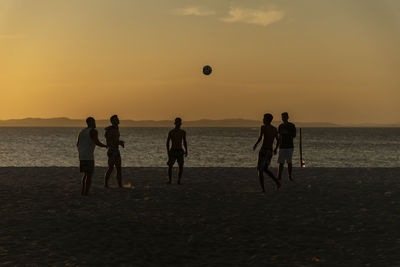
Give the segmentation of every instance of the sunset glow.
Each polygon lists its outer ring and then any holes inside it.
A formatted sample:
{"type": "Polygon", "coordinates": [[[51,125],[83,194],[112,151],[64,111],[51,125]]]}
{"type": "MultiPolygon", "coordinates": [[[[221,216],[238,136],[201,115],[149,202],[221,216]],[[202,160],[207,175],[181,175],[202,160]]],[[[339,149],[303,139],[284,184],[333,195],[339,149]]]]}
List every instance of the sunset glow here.
{"type": "Polygon", "coordinates": [[[260,119],[263,113],[270,112],[277,116],[286,110],[294,121],[325,121],[339,123],[400,123],[400,77],[398,73],[400,66],[400,2],[395,0],[335,1],[322,0],[296,1],[185,1],[177,0],[117,1],[95,0],[86,1],[20,0],[1,0],[0,5],[0,86],[2,94],[0,100],[0,119],[35,117],[58,117],[83,118],[89,115],[104,119],[117,112],[122,119],[170,119],[180,115],[184,120],[233,118],[260,119]],[[212,65],[213,73],[207,77],[201,73],[204,65],[212,65]]]}

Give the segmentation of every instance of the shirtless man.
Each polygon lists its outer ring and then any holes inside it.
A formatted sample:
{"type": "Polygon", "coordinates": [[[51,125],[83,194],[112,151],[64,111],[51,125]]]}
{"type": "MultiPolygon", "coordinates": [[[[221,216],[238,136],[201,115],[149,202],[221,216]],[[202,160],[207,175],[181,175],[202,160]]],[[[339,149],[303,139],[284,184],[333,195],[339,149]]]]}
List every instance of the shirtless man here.
{"type": "Polygon", "coordinates": [[[87,196],[88,194],[91,183],[91,179],[94,171],[94,151],[96,145],[102,147],[108,147],[99,141],[98,137],[98,133],[96,129],[96,125],[94,117],[89,117],[86,119],[87,127],[80,132],[78,137],[77,144],[79,154],[80,166],[80,172],[84,174],[82,180],[82,188],[81,195],[87,196]]]}
{"type": "Polygon", "coordinates": [[[184,160],[184,156],[187,157],[188,153],[186,137],[186,133],[184,130],[180,129],[182,122],[181,118],[175,118],[175,128],[169,132],[166,144],[168,156],[168,163],[167,161],[168,169],[168,173],[169,179],[168,183],[171,184],[172,180],[172,168],[176,160],[178,162],[179,170],[177,183],[181,185],[181,179],[183,171],[184,160]],[[182,147],[182,142],[185,149],[184,151],[182,147]],[[172,140],[172,145],[170,149],[170,143],[172,140]]]}
{"type": "Polygon", "coordinates": [[[105,130],[105,136],[108,148],[107,154],[108,158],[108,168],[105,174],[104,186],[108,189],[108,182],[115,165],[117,172],[117,178],[118,186],[122,189],[122,184],[121,161],[121,157],[119,149],[119,145],[120,146],[124,147],[124,141],[119,140],[120,134],[118,125],[120,123],[117,115],[110,116],[110,121],[112,125],[107,127],[105,130]]]}
{"type": "Polygon", "coordinates": [[[273,154],[276,154],[279,142],[277,129],[273,126],[271,124],[273,117],[271,114],[264,114],[263,122],[265,124],[261,126],[260,133],[259,137],[253,148],[254,151],[260,142],[263,138],[262,146],[259,152],[258,162],[257,166],[260,183],[263,192],[265,192],[264,183],[264,177],[263,172],[265,172],[275,181],[278,191],[281,185],[280,183],[274,175],[268,168],[272,158],[273,154]],[[273,148],[274,139],[276,139],[277,143],[273,153],[273,148]]]}

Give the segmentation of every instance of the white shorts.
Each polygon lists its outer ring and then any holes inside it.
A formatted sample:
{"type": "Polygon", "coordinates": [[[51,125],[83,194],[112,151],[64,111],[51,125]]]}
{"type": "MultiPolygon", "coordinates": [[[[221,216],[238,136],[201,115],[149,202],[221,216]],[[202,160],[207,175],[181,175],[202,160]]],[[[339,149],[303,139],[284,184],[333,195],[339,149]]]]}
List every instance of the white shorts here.
{"type": "Polygon", "coordinates": [[[286,160],[287,163],[292,163],[292,159],[294,148],[281,148],[283,149],[279,149],[279,152],[278,163],[283,164],[284,164],[286,160]]]}

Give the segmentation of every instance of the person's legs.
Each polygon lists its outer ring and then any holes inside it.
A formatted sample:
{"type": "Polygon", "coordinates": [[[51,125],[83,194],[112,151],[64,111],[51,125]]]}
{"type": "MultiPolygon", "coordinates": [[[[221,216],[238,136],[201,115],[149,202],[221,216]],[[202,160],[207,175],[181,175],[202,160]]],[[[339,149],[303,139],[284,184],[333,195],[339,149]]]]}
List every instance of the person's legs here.
{"type": "Polygon", "coordinates": [[[118,185],[121,189],[123,187],[122,184],[122,172],[121,161],[121,157],[117,157],[115,160],[115,164],[117,172],[117,176],[116,176],[118,184],[118,185]]]}
{"type": "Polygon", "coordinates": [[[263,172],[259,170],[258,173],[260,185],[262,189],[263,194],[265,192],[264,183],[264,179],[263,172]]]}
{"type": "Polygon", "coordinates": [[[85,171],[84,174],[82,178],[82,188],[81,195],[84,195],[86,191],[85,187],[86,183],[86,180],[87,174],[85,171]]]}
{"type": "Polygon", "coordinates": [[[115,163],[113,158],[109,158],[108,161],[108,168],[105,174],[104,187],[108,188],[108,182],[111,174],[113,170],[114,166],[115,163]]]}
{"type": "Polygon", "coordinates": [[[178,179],[177,183],[180,184],[181,184],[181,180],[183,172],[184,160],[184,151],[182,150],[180,150],[177,158],[178,166],[179,166],[178,179]]]}
{"type": "Polygon", "coordinates": [[[86,177],[85,188],[85,194],[87,197],[91,184],[92,173],[87,173],[86,177]]]}
{"type": "Polygon", "coordinates": [[[289,180],[292,181],[293,181],[292,174],[292,163],[288,163],[288,170],[289,180]]]}
{"type": "Polygon", "coordinates": [[[274,175],[268,168],[265,168],[264,170],[273,180],[276,184],[277,188],[276,188],[278,191],[281,186],[280,182],[279,181],[274,175]]]}
{"type": "Polygon", "coordinates": [[[289,149],[288,152],[287,162],[288,166],[288,172],[289,180],[292,181],[293,181],[292,172],[292,161],[293,153],[294,149],[292,148],[293,149],[289,149]]]}
{"type": "MultiPolygon", "coordinates": [[[[177,159],[176,155],[174,150],[170,150],[168,156],[168,163],[167,161],[168,169],[168,183],[171,184],[172,182],[172,176],[173,166],[175,163],[177,159]]],[[[178,163],[179,165],[179,162],[178,163]]]]}
{"type": "Polygon", "coordinates": [[[181,184],[181,180],[183,172],[183,163],[181,164],[179,164],[179,166],[178,179],[177,184],[181,184]]]}
{"type": "Polygon", "coordinates": [[[279,149],[278,164],[279,162],[278,173],[278,180],[281,180],[284,167],[285,159],[285,149],[279,149]]]}
{"type": "Polygon", "coordinates": [[[265,161],[263,166],[262,164],[262,171],[260,169],[260,172],[264,171],[262,172],[264,172],[268,174],[273,180],[276,184],[277,188],[277,190],[279,189],[281,185],[280,183],[274,175],[268,168],[270,164],[271,160],[273,156],[273,154],[272,150],[266,150],[265,153],[265,161]]]}
{"type": "Polygon", "coordinates": [[[283,171],[284,167],[284,163],[279,163],[278,172],[278,178],[276,179],[281,180],[281,178],[283,171]]]}
{"type": "Polygon", "coordinates": [[[267,165],[268,157],[267,152],[265,149],[261,148],[259,152],[258,159],[257,167],[259,179],[260,185],[264,194],[265,190],[264,183],[264,178],[263,171],[266,165],[267,165]]]}
{"type": "Polygon", "coordinates": [[[174,165],[170,164],[168,166],[168,180],[169,178],[168,183],[171,184],[172,182],[172,172],[173,166],[174,165]]]}

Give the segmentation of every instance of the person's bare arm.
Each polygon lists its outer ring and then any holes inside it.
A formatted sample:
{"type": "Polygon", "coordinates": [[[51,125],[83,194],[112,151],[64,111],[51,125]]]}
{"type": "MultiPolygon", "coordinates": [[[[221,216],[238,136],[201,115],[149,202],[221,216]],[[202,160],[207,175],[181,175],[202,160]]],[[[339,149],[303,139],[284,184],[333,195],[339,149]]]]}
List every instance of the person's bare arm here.
{"type": "Polygon", "coordinates": [[[76,146],[78,147],[79,145],[79,141],[80,133],[77,138],[76,146]]]}
{"type": "Polygon", "coordinates": [[[186,132],[184,132],[183,137],[183,143],[185,150],[185,155],[187,158],[188,154],[187,142],[186,137],[186,132]]]}
{"type": "Polygon", "coordinates": [[[274,154],[277,154],[277,151],[279,147],[279,135],[277,131],[275,136],[276,142],[276,146],[274,150],[274,154]]]}
{"type": "Polygon", "coordinates": [[[125,144],[125,142],[119,139],[120,134],[119,129],[114,129],[113,135],[114,141],[117,145],[117,147],[120,146],[124,148],[125,144]]]}
{"type": "Polygon", "coordinates": [[[119,145],[123,147],[124,149],[124,146],[125,142],[121,140],[119,140],[119,145]]]}
{"type": "Polygon", "coordinates": [[[110,135],[110,132],[106,130],[105,135],[104,135],[106,139],[106,143],[107,147],[108,147],[110,148],[112,144],[112,139],[110,135]]]}
{"type": "Polygon", "coordinates": [[[262,140],[263,134],[263,126],[261,126],[259,137],[253,148],[253,150],[255,150],[257,146],[260,142],[262,140]]]}
{"type": "Polygon", "coordinates": [[[108,146],[104,144],[99,141],[98,137],[98,133],[96,129],[92,129],[90,132],[90,135],[92,139],[97,146],[103,147],[107,147],[108,146]]]}
{"type": "Polygon", "coordinates": [[[170,134],[171,134],[169,131],[166,144],[167,152],[169,155],[170,145],[171,138],[170,134]]]}

